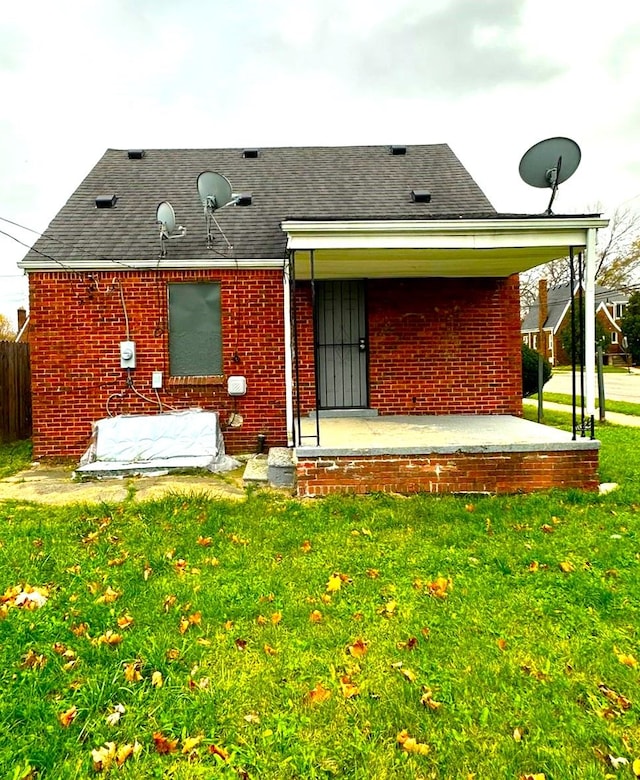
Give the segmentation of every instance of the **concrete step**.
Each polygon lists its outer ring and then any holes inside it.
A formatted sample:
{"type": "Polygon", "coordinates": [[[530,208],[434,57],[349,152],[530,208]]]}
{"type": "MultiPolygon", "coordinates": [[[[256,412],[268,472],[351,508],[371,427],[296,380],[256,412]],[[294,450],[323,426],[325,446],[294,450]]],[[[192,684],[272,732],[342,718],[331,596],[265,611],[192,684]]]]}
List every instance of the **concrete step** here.
{"type": "Polygon", "coordinates": [[[261,484],[279,488],[292,488],[295,483],[295,467],[293,450],[283,447],[274,447],[269,450],[268,456],[263,454],[252,456],[247,462],[243,477],[244,484],[261,484]]]}

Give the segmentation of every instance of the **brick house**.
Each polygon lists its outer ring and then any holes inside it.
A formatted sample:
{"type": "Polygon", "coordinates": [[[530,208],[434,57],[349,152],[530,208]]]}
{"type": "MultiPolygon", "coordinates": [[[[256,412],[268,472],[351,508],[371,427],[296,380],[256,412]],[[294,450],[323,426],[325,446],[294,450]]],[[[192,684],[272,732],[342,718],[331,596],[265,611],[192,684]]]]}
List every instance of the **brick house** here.
{"type": "Polygon", "coordinates": [[[78,457],[86,448],[93,421],[111,414],[144,414],[196,406],[219,411],[228,453],[251,452],[259,445],[292,447],[297,456],[300,495],[318,495],[337,490],[521,490],[569,484],[594,487],[598,442],[570,442],[566,447],[523,444],[484,441],[459,460],[466,444],[459,438],[432,446],[426,433],[411,450],[389,441],[372,451],[369,443],[356,450],[330,442],[330,427],[345,419],[352,425],[389,421],[441,423],[463,420],[465,431],[492,420],[521,424],[519,272],[564,254],[569,246],[589,253],[597,228],[607,223],[595,215],[562,217],[498,214],[447,144],[415,146],[319,147],[245,149],[107,150],[20,264],[29,274],[34,440],[35,457],[78,457]],[[241,198],[207,217],[195,184],[203,170],[225,175],[241,198]],[[159,202],[171,201],[179,226],[162,239],[155,216],[159,202]],[[122,364],[121,343],[135,345],[135,369],[122,364]],[[239,377],[247,392],[230,394],[229,377],[239,377]]]}
{"type": "MultiPolygon", "coordinates": [[[[523,342],[549,360],[552,365],[570,365],[571,357],[564,348],[562,341],[563,332],[571,326],[571,284],[565,283],[548,288],[547,279],[540,279],[538,287],[538,295],[522,322],[521,331],[523,342]]],[[[603,350],[604,363],[610,365],[627,363],[621,327],[621,319],[629,297],[624,293],[595,285],[595,315],[601,332],[607,336],[603,350]]],[[[577,300],[580,287],[576,284],[573,297],[577,300]]]]}

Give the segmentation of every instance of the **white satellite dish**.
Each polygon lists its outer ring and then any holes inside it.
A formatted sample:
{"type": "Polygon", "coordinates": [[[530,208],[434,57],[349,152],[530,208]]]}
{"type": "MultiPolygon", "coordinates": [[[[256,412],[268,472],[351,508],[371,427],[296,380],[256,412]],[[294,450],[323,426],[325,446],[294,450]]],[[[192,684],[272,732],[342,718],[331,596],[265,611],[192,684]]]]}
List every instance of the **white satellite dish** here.
{"type": "Polygon", "coordinates": [[[156,215],[156,221],[160,226],[160,242],[161,246],[160,257],[166,257],[166,249],[165,242],[169,239],[180,238],[186,235],[186,228],[180,225],[177,226],[175,212],[171,204],[167,201],[163,201],[158,205],[156,215]]]}
{"type": "Polygon", "coordinates": [[[231,184],[225,176],[211,171],[205,171],[199,174],[197,181],[197,188],[204,209],[207,231],[207,248],[212,250],[214,241],[213,224],[217,226],[230,249],[231,245],[214,216],[214,212],[228,205],[236,203],[237,199],[233,194],[231,184]]]}
{"type": "Polygon", "coordinates": [[[204,208],[214,210],[220,209],[233,201],[233,197],[231,184],[227,178],[220,174],[209,171],[204,171],[198,176],[197,183],[197,188],[204,208]]]}
{"type": "Polygon", "coordinates": [[[572,176],[578,167],[581,159],[581,150],[577,143],[571,139],[564,137],[552,137],[539,142],[530,148],[523,156],[520,162],[519,171],[521,178],[531,186],[539,188],[549,188],[553,191],[546,211],[547,216],[552,214],[551,207],[555,198],[559,185],[572,176]]]}

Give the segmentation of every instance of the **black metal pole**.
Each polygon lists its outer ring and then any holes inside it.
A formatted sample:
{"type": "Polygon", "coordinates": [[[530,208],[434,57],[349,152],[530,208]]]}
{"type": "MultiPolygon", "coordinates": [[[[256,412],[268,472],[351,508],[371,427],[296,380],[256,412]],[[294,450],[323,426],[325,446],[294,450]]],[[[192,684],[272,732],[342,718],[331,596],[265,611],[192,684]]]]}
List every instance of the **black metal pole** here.
{"type": "Polygon", "coordinates": [[[575,374],[576,368],[576,339],[575,316],[575,301],[574,297],[575,283],[575,275],[574,252],[573,247],[570,247],[569,253],[570,267],[570,310],[571,332],[571,356],[572,378],[572,439],[576,440],[576,378],[575,374]]]}
{"type": "Polygon", "coordinates": [[[578,264],[579,286],[578,290],[579,320],[581,333],[580,366],[580,384],[581,406],[581,434],[583,438],[586,435],[585,424],[585,409],[584,386],[584,373],[586,361],[586,326],[583,283],[584,278],[583,257],[583,252],[578,253],[578,264]]]}

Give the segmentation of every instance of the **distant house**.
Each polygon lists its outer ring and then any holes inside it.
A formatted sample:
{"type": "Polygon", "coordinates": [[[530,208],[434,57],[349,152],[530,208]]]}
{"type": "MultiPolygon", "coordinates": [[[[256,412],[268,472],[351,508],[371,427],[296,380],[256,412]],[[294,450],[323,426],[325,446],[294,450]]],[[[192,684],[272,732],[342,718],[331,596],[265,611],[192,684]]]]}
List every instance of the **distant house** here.
{"type": "Polygon", "coordinates": [[[499,215],[447,144],[405,146],[298,147],[235,149],[107,150],[20,264],[29,275],[34,457],[78,457],[87,446],[94,421],[111,414],[147,414],[199,406],[219,413],[228,453],[252,452],[261,447],[288,447],[297,461],[299,495],[371,491],[529,490],[561,485],[593,486],[596,482],[597,442],[546,443],[549,432],[540,427],[534,444],[522,415],[519,272],[568,253],[568,247],[587,252],[604,221],[597,215],[499,215]],[[203,171],[227,176],[237,196],[211,216],[195,185],[203,171]],[[161,203],[164,226],[155,221],[161,203]],[[527,432],[515,438],[511,426],[527,432]]]}
{"type": "MultiPolygon", "coordinates": [[[[538,296],[523,320],[521,330],[523,342],[544,356],[554,365],[569,365],[572,359],[563,346],[563,332],[571,327],[571,288],[569,283],[548,287],[546,278],[539,281],[538,296]]],[[[603,350],[605,364],[624,363],[626,356],[621,328],[621,319],[628,301],[628,295],[596,285],[595,290],[596,317],[600,331],[607,335],[603,350]]],[[[574,301],[578,298],[580,288],[577,284],[574,289],[574,301]]]]}

